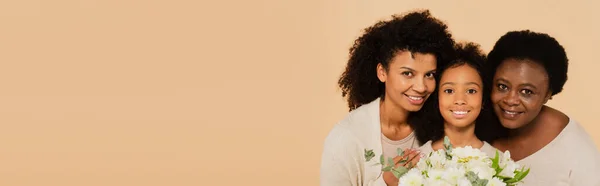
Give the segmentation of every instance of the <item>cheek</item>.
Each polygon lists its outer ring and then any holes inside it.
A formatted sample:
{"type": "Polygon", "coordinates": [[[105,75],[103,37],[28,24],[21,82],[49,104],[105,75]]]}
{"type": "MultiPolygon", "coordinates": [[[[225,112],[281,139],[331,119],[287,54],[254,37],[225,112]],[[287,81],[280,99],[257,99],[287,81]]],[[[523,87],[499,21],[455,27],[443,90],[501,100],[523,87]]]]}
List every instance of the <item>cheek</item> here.
{"type": "Polygon", "coordinates": [[[482,96],[481,94],[478,94],[471,96],[470,103],[471,101],[471,105],[477,109],[480,109],[482,104],[482,96]]]}
{"type": "Polygon", "coordinates": [[[526,109],[535,113],[539,112],[543,106],[543,101],[542,99],[528,98],[521,98],[522,103],[523,105],[526,109]]]}
{"type": "Polygon", "coordinates": [[[495,104],[501,100],[503,96],[502,93],[499,92],[495,90],[494,89],[491,93],[491,97],[490,95],[492,103],[495,104]]]}
{"type": "Polygon", "coordinates": [[[446,95],[445,96],[443,92],[440,92],[438,96],[438,104],[439,108],[444,108],[451,104],[452,100],[451,101],[450,96],[446,95]]]}
{"type": "Polygon", "coordinates": [[[386,83],[386,87],[389,87],[397,91],[404,91],[408,89],[410,85],[410,81],[400,75],[396,75],[392,76],[389,76],[388,80],[386,83]]]}
{"type": "Polygon", "coordinates": [[[436,83],[435,79],[430,79],[432,80],[428,80],[425,82],[427,87],[428,92],[430,92],[430,93],[435,91],[436,87],[436,83]]]}

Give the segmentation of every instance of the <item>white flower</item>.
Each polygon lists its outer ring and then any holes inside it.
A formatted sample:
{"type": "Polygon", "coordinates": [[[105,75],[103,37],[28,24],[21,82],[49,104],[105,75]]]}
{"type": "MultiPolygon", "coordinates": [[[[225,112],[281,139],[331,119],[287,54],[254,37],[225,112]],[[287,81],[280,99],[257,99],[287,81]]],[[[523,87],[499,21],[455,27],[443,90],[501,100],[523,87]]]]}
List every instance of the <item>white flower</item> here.
{"type": "Polygon", "coordinates": [[[427,186],[453,186],[449,183],[448,183],[444,180],[440,179],[428,178],[427,180],[426,178],[424,185],[427,186]]]}
{"type": "Polygon", "coordinates": [[[488,182],[486,186],[506,186],[506,182],[505,184],[503,181],[496,177],[494,177],[490,180],[488,180],[488,182]]]}
{"type": "Polygon", "coordinates": [[[466,146],[461,148],[456,148],[452,150],[452,154],[454,158],[455,157],[462,159],[468,158],[469,159],[483,159],[487,158],[487,155],[479,149],[473,148],[470,146],[466,146]]]}
{"type": "Polygon", "coordinates": [[[416,167],[417,169],[422,170],[428,170],[430,168],[428,164],[427,165],[428,160],[427,158],[429,157],[425,156],[424,157],[420,157],[422,158],[417,162],[416,167]]]}
{"type": "Polygon", "coordinates": [[[442,180],[443,177],[445,172],[444,171],[446,170],[438,169],[430,169],[428,172],[428,177],[434,180],[442,180]]]}
{"type": "Polygon", "coordinates": [[[515,170],[519,168],[519,165],[514,162],[510,157],[510,153],[509,151],[505,151],[499,163],[500,168],[504,169],[499,173],[499,176],[507,177],[509,178],[513,178],[515,175],[515,170]]]}
{"type": "Polygon", "coordinates": [[[472,186],[471,182],[465,177],[463,177],[458,180],[456,185],[459,186],[472,186]]]}
{"type": "Polygon", "coordinates": [[[411,169],[404,175],[400,178],[399,182],[399,186],[420,186],[423,184],[424,180],[424,179],[421,173],[418,169],[411,169]]]}
{"type": "Polygon", "coordinates": [[[445,152],[444,152],[440,150],[434,152],[427,158],[429,163],[431,164],[431,167],[435,169],[440,168],[444,168],[447,160],[446,157],[445,152]]]}
{"type": "Polygon", "coordinates": [[[444,180],[452,185],[456,185],[458,183],[459,179],[464,177],[465,175],[465,171],[461,169],[459,169],[455,167],[449,167],[443,172],[442,179],[444,180]]]}
{"type": "Polygon", "coordinates": [[[486,166],[480,166],[478,167],[473,167],[473,168],[469,170],[472,171],[477,174],[480,179],[485,179],[489,180],[495,175],[495,171],[493,168],[486,166]]]}

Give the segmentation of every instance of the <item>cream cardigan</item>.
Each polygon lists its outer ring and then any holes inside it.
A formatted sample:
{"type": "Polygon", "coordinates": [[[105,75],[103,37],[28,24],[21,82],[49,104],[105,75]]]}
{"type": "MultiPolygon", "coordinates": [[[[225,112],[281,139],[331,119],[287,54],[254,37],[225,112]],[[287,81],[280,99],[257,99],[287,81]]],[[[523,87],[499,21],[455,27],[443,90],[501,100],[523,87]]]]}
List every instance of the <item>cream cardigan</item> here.
{"type": "Polygon", "coordinates": [[[600,186],[600,153],[597,148],[592,139],[582,126],[571,118],[568,124],[559,135],[543,148],[531,155],[517,162],[517,163],[531,169],[529,173],[520,185],[525,186],[560,186],[564,185],[579,186],[600,186]]]}
{"type": "Polygon", "coordinates": [[[377,165],[380,155],[382,155],[381,132],[379,112],[380,100],[379,98],[350,112],[348,116],[334,126],[325,140],[320,169],[320,186],[386,186],[381,169],[382,165],[377,165]],[[365,156],[365,151],[372,151],[374,155],[368,162],[365,156]]]}

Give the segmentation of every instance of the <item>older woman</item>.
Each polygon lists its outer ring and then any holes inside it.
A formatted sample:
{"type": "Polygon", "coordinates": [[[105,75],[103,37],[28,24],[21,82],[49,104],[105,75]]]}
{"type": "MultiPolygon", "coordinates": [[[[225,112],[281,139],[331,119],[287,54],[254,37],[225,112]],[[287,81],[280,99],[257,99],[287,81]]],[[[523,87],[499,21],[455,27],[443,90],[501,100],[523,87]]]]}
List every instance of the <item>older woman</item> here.
{"type": "Polygon", "coordinates": [[[576,120],[560,111],[545,105],[551,97],[561,92],[567,79],[568,61],[564,48],[558,43],[556,39],[546,34],[526,30],[508,32],[498,40],[488,56],[491,73],[494,77],[490,80],[493,85],[491,95],[494,110],[501,124],[508,129],[508,136],[495,141],[493,145],[502,151],[509,150],[513,158],[520,164],[531,168],[529,175],[525,179],[523,185],[542,185],[546,186],[561,185],[579,185],[593,186],[600,185],[600,154],[590,137],[576,120]]]}

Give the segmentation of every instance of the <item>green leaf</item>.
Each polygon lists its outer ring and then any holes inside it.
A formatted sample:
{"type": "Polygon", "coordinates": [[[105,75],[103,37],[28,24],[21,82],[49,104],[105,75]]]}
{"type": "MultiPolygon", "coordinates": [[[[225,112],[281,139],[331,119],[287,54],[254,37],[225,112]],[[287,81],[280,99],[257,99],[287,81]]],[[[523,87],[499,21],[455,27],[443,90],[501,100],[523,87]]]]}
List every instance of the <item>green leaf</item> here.
{"type": "Polygon", "coordinates": [[[495,156],[492,160],[492,167],[495,171],[496,169],[497,174],[498,174],[502,171],[497,171],[500,169],[499,164],[499,152],[500,151],[496,150],[495,156]]]}
{"type": "Polygon", "coordinates": [[[524,168],[523,167],[520,171],[516,171],[516,173],[514,177],[511,179],[504,182],[509,183],[515,183],[520,181],[524,179],[528,174],[530,170],[531,169],[524,170],[524,168]]]}
{"type": "Polygon", "coordinates": [[[394,167],[392,166],[388,166],[386,167],[385,167],[381,170],[385,172],[392,171],[390,170],[394,167]]]}
{"type": "Polygon", "coordinates": [[[476,185],[481,186],[486,186],[488,182],[488,180],[486,179],[479,179],[478,181],[477,179],[476,185]]]}
{"type": "Polygon", "coordinates": [[[408,172],[408,169],[404,167],[401,166],[397,168],[392,168],[391,170],[395,177],[398,178],[402,177],[402,176],[408,172]]]}
{"type": "Polygon", "coordinates": [[[397,148],[397,152],[398,156],[404,156],[404,152],[405,153],[401,148],[397,148]]]}
{"type": "Polygon", "coordinates": [[[470,171],[466,173],[466,178],[470,181],[473,186],[486,186],[488,182],[488,180],[486,179],[480,179],[477,174],[472,171],[470,171]]]}
{"type": "Polygon", "coordinates": [[[391,166],[395,165],[393,161],[393,158],[389,157],[388,160],[388,165],[393,165],[391,166]]]}
{"type": "Polygon", "coordinates": [[[375,158],[375,155],[373,151],[374,150],[370,150],[364,149],[365,153],[365,157],[366,161],[370,161],[374,156],[375,158]]]}
{"type": "Polygon", "coordinates": [[[448,136],[445,136],[444,139],[444,144],[443,142],[445,149],[445,150],[450,151],[452,148],[452,144],[451,144],[448,136]]]}
{"type": "Polygon", "coordinates": [[[384,156],[385,155],[380,155],[380,164],[385,165],[384,156]]]}

